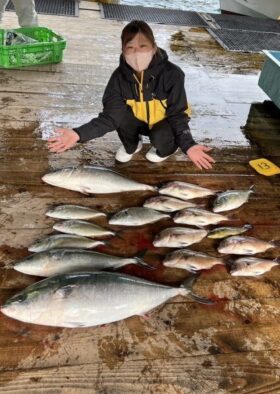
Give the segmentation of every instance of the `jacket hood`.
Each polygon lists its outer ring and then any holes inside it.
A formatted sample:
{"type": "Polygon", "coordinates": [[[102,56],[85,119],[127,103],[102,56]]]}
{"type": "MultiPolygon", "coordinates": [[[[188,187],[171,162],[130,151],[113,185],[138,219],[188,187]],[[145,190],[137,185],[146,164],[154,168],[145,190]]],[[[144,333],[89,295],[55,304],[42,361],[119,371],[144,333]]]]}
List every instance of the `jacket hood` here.
{"type": "MultiPolygon", "coordinates": [[[[164,66],[168,59],[168,55],[164,49],[158,48],[157,52],[155,53],[149,66],[144,72],[144,82],[152,78],[155,78],[162,70],[164,66]]],[[[135,81],[133,74],[135,74],[135,71],[127,64],[123,55],[122,53],[120,56],[120,62],[119,66],[121,71],[124,75],[127,80],[131,81],[135,81]]]]}

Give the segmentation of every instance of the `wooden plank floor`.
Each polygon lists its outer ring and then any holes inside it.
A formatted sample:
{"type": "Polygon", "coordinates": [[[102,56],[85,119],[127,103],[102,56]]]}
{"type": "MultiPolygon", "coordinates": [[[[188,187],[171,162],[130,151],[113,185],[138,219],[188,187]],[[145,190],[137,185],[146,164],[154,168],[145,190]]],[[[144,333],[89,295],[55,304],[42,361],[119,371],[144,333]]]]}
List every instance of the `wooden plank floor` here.
{"type": "MultiPolygon", "coordinates": [[[[182,180],[219,190],[256,186],[256,191],[248,204],[228,214],[232,226],[250,223],[255,227],[247,234],[269,240],[280,239],[280,176],[266,178],[256,174],[248,165],[248,160],[265,155],[280,165],[279,111],[263,101],[267,98],[257,85],[258,75],[264,60],[262,55],[227,53],[202,29],[172,26],[152,25],[159,45],[167,50],[171,59],[182,67],[186,75],[186,89],[194,112],[190,126],[197,141],[213,147],[213,155],[217,162],[211,171],[200,172],[180,153],[161,164],[151,164],[145,161],[143,153],[138,154],[130,164],[115,164],[114,153],[120,144],[115,132],[59,155],[47,152],[45,141],[57,126],[75,126],[87,121],[101,111],[101,99],[107,80],[118,63],[120,47],[119,37],[125,23],[101,20],[97,4],[81,1],[79,18],[40,16],[40,23],[62,34],[69,41],[62,64],[13,70],[0,70],[0,161],[0,303],[39,279],[18,273],[11,268],[14,261],[28,255],[28,247],[35,239],[52,232],[53,220],[45,216],[46,208],[55,203],[75,203],[95,207],[110,213],[129,206],[140,205],[151,194],[137,193],[108,196],[87,196],[43,184],[41,176],[52,169],[85,163],[96,163],[114,169],[133,179],[157,185],[170,180],[182,180]]],[[[148,321],[136,316],[108,326],[83,329],[60,329],[24,324],[0,314],[0,393],[7,393],[172,393],[248,393],[263,394],[280,392],[280,267],[258,278],[231,277],[224,267],[216,266],[212,270],[202,273],[195,286],[195,292],[216,300],[215,306],[205,306],[179,296],[151,313],[148,321]]],[[[145,259],[158,268],[153,272],[129,266],[122,271],[160,282],[178,286],[188,274],[184,271],[162,267],[161,261],[168,249],[152,247],[154,234],[171,224],[171,220],[136,229],[122,229],[123,240],[115,238],[99,250],[129,257],[147,248],[145,259]]],[[[216,242],[207,238],[192,248],[217,255],[216,242]]],[[[11,27],[17,23],[14,13],[5,13],[4,26],[11,27]]],[[[279,249],[274,248],[261,256],[279,258],[279,249]]],[[[211,205],[210,198],[200,201],[207,206],[211,205]]],[[[99,224],[106,225],[104,218],[99,224]]]]}

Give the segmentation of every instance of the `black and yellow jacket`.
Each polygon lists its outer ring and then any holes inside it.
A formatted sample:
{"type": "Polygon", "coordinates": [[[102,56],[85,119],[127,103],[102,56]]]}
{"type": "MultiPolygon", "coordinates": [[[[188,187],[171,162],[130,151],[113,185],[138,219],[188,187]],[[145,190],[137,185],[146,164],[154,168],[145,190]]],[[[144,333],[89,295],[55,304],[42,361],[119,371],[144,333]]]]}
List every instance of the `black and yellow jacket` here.
{"type": "Polygon", "coordinates": [[[188,107],[184,85],[184,73],[179,67],[169,61],[166,52],[162,49],[158,49],[151,62],[148,69],[142,72],[139,80],[131,67],[125,61],[122,55],[120,57],[120,65],[113,73],[104,92],[103,101],[103,110],[98,117],[93,119],[88,123],[73,129],[80,135],[80,142],[85,142],[102,136],[108,132],[118,129],[122,119],[127,111],[127,106],[130,106],[136,118],[148,124],[150,128],[156,123],[166,118],[169,122],[174,133],[177,144],[185,153],[192,146],[196,144],[191,135],[188,124],[190,119],[188,113],[188,107]]]}

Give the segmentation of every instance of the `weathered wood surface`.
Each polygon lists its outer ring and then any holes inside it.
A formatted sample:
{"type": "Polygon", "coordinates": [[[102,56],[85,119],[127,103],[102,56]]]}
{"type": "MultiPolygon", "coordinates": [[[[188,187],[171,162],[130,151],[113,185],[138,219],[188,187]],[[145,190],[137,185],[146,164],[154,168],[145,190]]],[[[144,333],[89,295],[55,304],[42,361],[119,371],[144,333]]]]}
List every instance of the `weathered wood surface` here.
{"type": "MultiPolygon", "coordinates": [[[[147,163],[144,157],[149,145],[128,164],[115,164],[114,153],[120,144],[115,132],[59,155],[48,153],[45,141],[55,127],[74,127],[90,119],[102,109],[101,100],[104,88],[111,73],[117,65],[120,48],[119,37],[124,23],[101,20],[97,5],[82,1],[79,19],[40,15],[40,23],[58,31],[69,40],[63,63],[15,70],[0,70],[0,202],[0,303],[40,278],[17,273],[12,267],[14,262],[29,255],[28,246],[36,239],[53,232],[52,227],[55,221],[44,216],[48,207],[62,203],[72,203],[94,207],[110,214],[128,206],[140,205],[154,193],[132,193],[108,196],[84,196],[76,192],[53,187],[42,182],[40,177],[45,173],[61,167],[88,163],[104,165],[136,180],[156,185],[172,180],[191,182],[220,191],[232,188],[245,188],[255,185],[257,191],[242,208],[228,213],[230,226],[251,223],[254,227],[246,234],[268,240],[280,239],[280,176],[266,178],[256,174],[248,165],[248,161],[265,155],[280,165],[279,130],[279,112],[262,101],[266,98],[257,86],[257,75],[263,63],[263,55],[238,54],[226,52],[203,30],[159,25],[153,25],[159,45],[167,49],[171,59],[185,70],[188,96],[193,108],[192,130],[198,141],[212,146],[216,163],[212,170],[201,172],[180,153],[158,165],[147,163]]],[[[216,301],[214,306],[200,305],[188,298],[178,297],[151,312],[148,320],[137,316],[108,326],[83,329],[60,329],[24,324],[0,314],[0,393],[7,393],[145,393],[252,393],[256,394],[279,393],[280,331],[280,270],[277,266],[259,278],[232,277],[227,267],[219,265],[201,274],[194,287],[195,292],[216,301]]],[[[145,260],[157,268],[153,272],[134,266],[126,266],[122,271],[158,282],[177,286],[189,275],[186,271],[163,267],[162,259],[171,249],[152,247],[154,235],[172,223],[172,219],[135,229],[114,227],[123,238],[111,238],[97,250],[122,256],[132,256],[146,249],[145,260]]],[[[206,238],[200,243],[191,248],[217,255],[217,241],[206,238]]],[[[273,248],[259,256],[270,258],[279,257],[279,248],[273,248]]],[[[17,21],[14,13],[6,13],[4,23],[9,26],[17,21]]],[[[210,208],[214,198],[205,198],[197,202],[210,208]]],[[[107,218],[94,221],[109,228],[107,218]]]]}

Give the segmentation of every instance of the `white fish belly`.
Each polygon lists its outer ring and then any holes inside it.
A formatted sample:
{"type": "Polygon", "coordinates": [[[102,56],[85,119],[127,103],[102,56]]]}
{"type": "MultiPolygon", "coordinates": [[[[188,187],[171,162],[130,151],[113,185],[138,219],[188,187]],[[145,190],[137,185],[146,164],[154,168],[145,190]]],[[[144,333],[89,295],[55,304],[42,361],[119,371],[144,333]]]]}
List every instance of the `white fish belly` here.
{"type": "Polygon", "coordinates": [[[105,286],[103,282],[81,287],[65,297],[61,296],[58,290],[58,294],[53,294],[49,297],[44,297],[44,301],[36,305],[33,310],[37,313],[27,313],[26,316],[22,315],[20,320],[32,323],[51,326],[64,327],[83,327],[101,325],[121,320],[131,316],[144,314],[178,294],[179,290],[175,288],[156,288],[152,286],[135,286],[131,285],[125,286],[115,283],[109,286],[105,286]]]}

